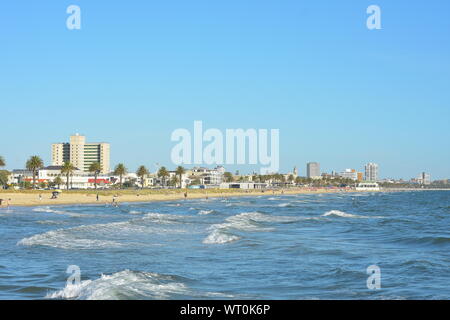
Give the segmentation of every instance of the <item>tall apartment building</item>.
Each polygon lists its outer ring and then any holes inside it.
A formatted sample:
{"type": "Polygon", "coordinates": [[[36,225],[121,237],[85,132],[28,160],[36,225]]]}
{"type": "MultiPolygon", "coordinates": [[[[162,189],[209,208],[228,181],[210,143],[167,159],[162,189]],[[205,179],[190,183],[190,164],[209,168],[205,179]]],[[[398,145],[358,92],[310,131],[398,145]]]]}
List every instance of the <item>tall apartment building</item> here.
{"type": "Polygon", "coordinates": [[[316,162],[310,162],[308,163],[307,164],[307,176],[308,178],[317,179],[321,177],[320,168],[320,164],[316,162]]]}
{"type": "Polygon", "coordinates": [[[102,169],[101,173],[106,174],[110,172],[110,147],[109,143],[86,143],[86,137],[78,134],[77,134],[70,137],[70,143],[58,143],[52,144],[52,165],[59,166],[64,164],[64,162],[70,162],[77,168],[83,171],[88,172],[91,164],[98,161],[101,165],[102,169]]]}
{"type": "Polygon", "coordinates": [[[430,185],[431,183],[431,175],[425,172],[422,172],[419,176],[417,180],[419,184],[426,185],[430,185]]]}
{"type": "Polygon", "coordinates": [[[378,164],[373,163],[369,163],[365,165],[365,180],[367,181],[371,181],[375,182],[378,181],[378,164]]]}

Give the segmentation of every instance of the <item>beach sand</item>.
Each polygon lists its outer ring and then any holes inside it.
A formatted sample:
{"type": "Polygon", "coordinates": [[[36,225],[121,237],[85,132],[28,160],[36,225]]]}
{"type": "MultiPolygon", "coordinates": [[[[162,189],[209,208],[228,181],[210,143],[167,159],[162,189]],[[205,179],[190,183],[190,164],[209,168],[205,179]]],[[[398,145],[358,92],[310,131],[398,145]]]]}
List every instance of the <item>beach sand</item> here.
{"type": "MultiPolygon", "coordinates": [[[[57,199],[51,199],[51,191],[30,191],[0,192],[0,199],[3,199],[2,207],[6,207],[8,198],[10,207],[19,206],[61,205],[76,204],[97,204],[112,203],[115,194],[117,196],[114,201],[118,203],[125,202],[145,202],[160,201],[181,200],[185,198],[184,195],[185,189],[181,190],[145,190],[118,190],[98,191],[99,196],[99,200],[96,199],[97,192],[90,190],[64,191],[59,195],[57,199]]],[[[289,188],[291,189],[278,190],[274,191],[270,190],[260,191],[262,190],[229,190],[211,189],[187,190],[188,195],[186,199],[213,198],[223,198],[241,196],[268,196],[272,195],[303,194],[335,193],[340,192],[351,192],[354,190],[334,189],[289,188]]]]}

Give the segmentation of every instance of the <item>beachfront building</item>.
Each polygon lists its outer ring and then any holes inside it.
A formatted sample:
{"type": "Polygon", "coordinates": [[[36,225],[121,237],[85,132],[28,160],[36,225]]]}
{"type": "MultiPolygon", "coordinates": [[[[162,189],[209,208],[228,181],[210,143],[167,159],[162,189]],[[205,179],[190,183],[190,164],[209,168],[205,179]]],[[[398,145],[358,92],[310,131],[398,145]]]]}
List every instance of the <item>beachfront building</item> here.
{"type": "Polygon", "coordinates": [[[341,175],[339,176],[345,179],[350,179],[356,181],[358,180],[358,174],[355,169],[346,169],[338,175],[341,175]]]}
{"type": "Polygon", "coordinates": [[[219,186],[223,182],[224,178],[225,168],[222,166],[218,166],[212,169],[201,167],[195,167],[187,171],[190,180],[194,181],[195,180],[199,180],[200,184],[207,185],[211,185],[219,186]]]}
{"type": "MultiPolygon", "coordinates": [[[[106,175],[102,174],[98,175],[96,180],[95,176],[82,170],[76,168],[69,177],[69,189],[88,189],[95,188],[95,183],[101,188],[109,187],[111,183],[110,177],[106,175]]],[[[38,171],[38,182],[41,183],[43,182],[47,184],[55,181],[56,177],[60,177],[63,182],[60,186],[63,190],[67,188],[67,176],[61,173],[62,166],[48,166],[43,168],[38,171]]]]}
{"type": "Polygon", "coordinates": [[[76,167],[85,172],[88,172],[91,164],[98,161],[101,165],[102,169],[101,173],[106,174],[110,172],[110,144],[102,142],[100,143],[86,143],[86,137],[77,133],[77,134],[70,137],[70,142],[66,143],[56,143],[52,144],[52,166],[60,166],[67,162],[71,162],[76,167]]]}
{"type": "Polygon", "coordinates": [[[365,180],[368,181],[374,181],[374,182],[378,181],[378,164],[373,163],[369,163],[365,165],[365,180]]]}
{"type": "Polygon", "coordinates": [[[423,185],[430,185],[431,183],[431,175],[425,172],[422,172],[419,176],[416,181],[420,184],[423,185]]]}
{"type": "Polygon", "coordinates": [[[257,189],[264,189],[268,187],[267,183],[244,182],[233,182],[231,183],[221,183],[219,187],[221,189],[242,189],[246,190],[257,189]]]}
{"type": "Polygon", "coordinates": [[[307,178],[316,179],[321,179],[320,166],[321,165],[317,162],[310,162],[306,164],[308,165],[307,166],[306,170],[307,174],[307,178]]]}

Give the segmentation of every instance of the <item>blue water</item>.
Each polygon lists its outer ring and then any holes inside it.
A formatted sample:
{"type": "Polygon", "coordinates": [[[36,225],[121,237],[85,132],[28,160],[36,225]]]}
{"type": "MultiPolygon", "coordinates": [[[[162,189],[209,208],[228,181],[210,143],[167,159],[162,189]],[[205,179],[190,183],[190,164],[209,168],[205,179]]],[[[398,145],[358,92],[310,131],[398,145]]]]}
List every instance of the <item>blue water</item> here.
{"type": "Polygon", "coordinates": [[[450,299],[450,191],[419,191],[412,192],[293,195],[191,200],[154,203],[124,203],[118,208],[101,205],[82,205],[0,209],[0,299],[294,299],[450,299]],[[367,288],[367,267],[376,264],[381,269],[381,288],[376,291],[367,288]],[[81,284],[66,284],[68,265],[77,265],[81,271],[81,284]]]}

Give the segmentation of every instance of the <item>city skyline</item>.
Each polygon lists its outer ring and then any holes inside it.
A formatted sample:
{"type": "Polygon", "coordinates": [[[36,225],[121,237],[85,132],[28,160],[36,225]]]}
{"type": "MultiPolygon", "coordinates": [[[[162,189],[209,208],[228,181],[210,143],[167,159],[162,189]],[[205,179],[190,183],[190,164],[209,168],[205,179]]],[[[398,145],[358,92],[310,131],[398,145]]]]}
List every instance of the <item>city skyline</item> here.
{"type": "MultiPolygon", "coordinates": [[[[7,159],[7,168],[22,167],[30,155],[38,154],[49,164],[48,145],[78,131],[89,137],[91,141],[108,141],[112,144],[111,166],[119,162],[127,163],[130,168],[136,168],[143,162],[150,166],[156,162],[170,165],[171,131],[188,127],[196,120],[202,120],[208,128],[277,128],[280,132],[280,171],[286,172],[296,165],[304,175],[304,164],[315,159],[328,172],[354,168],[361,172],[368,161],[382,165],[381,177],[409,179],[424,171],[431,173],[433,179],[447,179],[450,175],[450,133],[448,129],[450,90],[448,81],[450,44],[445,41],[450,24],[446,14],[450,9],[449,1],[417,2],[405,4],[378,0],[382,15],[382,30],[368,30],[366,24],[368,4],[285,1],[281,3],[241,2],[233,0],[226,3],[193,2],[151,3],[140,1],[132,8],[116,3],[77,1],[81,9],[82,25],[80,30],[67,30],[67,3],[27,3],[21,0],[6,3],[0,13],[0,37],[6,49],[0,52],[0,75],[2,130],[0,153],[7,159]]],[[[250,167],[238,166],[229,170],[254,171],[250,167]]]]}
{"type": "MultiPolygon", "coordinates": [[[[122,163],[128,166],[127,162],[121,161],[114,163],[110,166],[110,142],[92,143],[87,143],[85,135],[77,133],[70,135],[70,142],[66,143],[51,143],[51,150],[49,158],[37,153],[43,160],[45,166],[57,166],[62,165],[65,161],[70,162],[76,166],[78,162],[84,163],[84,157],[79,158],[77,149],[77,157],[72,161],[69,160],[73,157],[72,153],[75,153],[70,146],[76,143],[76,149],[81,147],[77,144],[92,146],[100,146],[107,151],[105,156],[100,157],[100,152],[98,152],[99,161],[96,162],[107,164],[106,169],[102,167],[102,173],[105,174],[112,172],[117,164],[122,163]],[[58,150],[63,148],[65,144],[68,148],[66,151],[58,150]]],[[[305,167],[304,172],[298,169],[299,165],[294,163],[294,166],[283,171],[279,169],[278,173],[283,173],[292,172],[292,168],[297,171],[299,176],[311,178],[318,177],[324,174],[336,174],[347,178],[345,172],[351,170],[353,175],[358,178],[354,179],[359,181],[358,174],[364,174],[364,180],[375,181],[385,179],[393,179],[409,181],[415,179],[418,174],[425,174],[426,170],[428,176],[432,176],[427,169],[418,173],[413,173],[408,177],[395,177],[379,176],[378,171],[379,164],[371,162],[367,162],[359,166],[363,172],[360,172],[354,169],[350,169],[328,168],[322,171],[321,162],[312,162],[310,161],[305,163],[305,167]],[[375,173],[371,172],[375,169],[375,173]]],[[[168,168],[177,167],[177,165],[172,163],[166,164],[156,161],[140,161],[136,168],[128,167],[131,172],[135,172],[138,167],[143,164],[148,166],[150,172],[156,172],[160,166],[164,166],[168,168]],[[152,169],[153,165],[156,168],[152,169]]],[[[239,168],[253,166],[247,165],[232,165],[227,167],[228,172],[240,172],[240,174],[247,175],[255,173],[255,170],[245,171],[241,171],[239,168]],[[236,170],[228,168],[238,168],[236,170]]],[[[199,164],[185,165],[186,168],[199,168],[203,167],[208,168],[225,165],[225,163],[212,164],[199,164]]],[[[13,167],[7,162],[4,169],[15,170],[24,168],[24,164],[13,167]]],[[[83,164],[82,171],[88,172],[89,165],[83,164]]],[[[445,177],[431,180],[449,179],[445,177]]],[[[85,152],[83,147],[81,153],[85,152]]]]}

